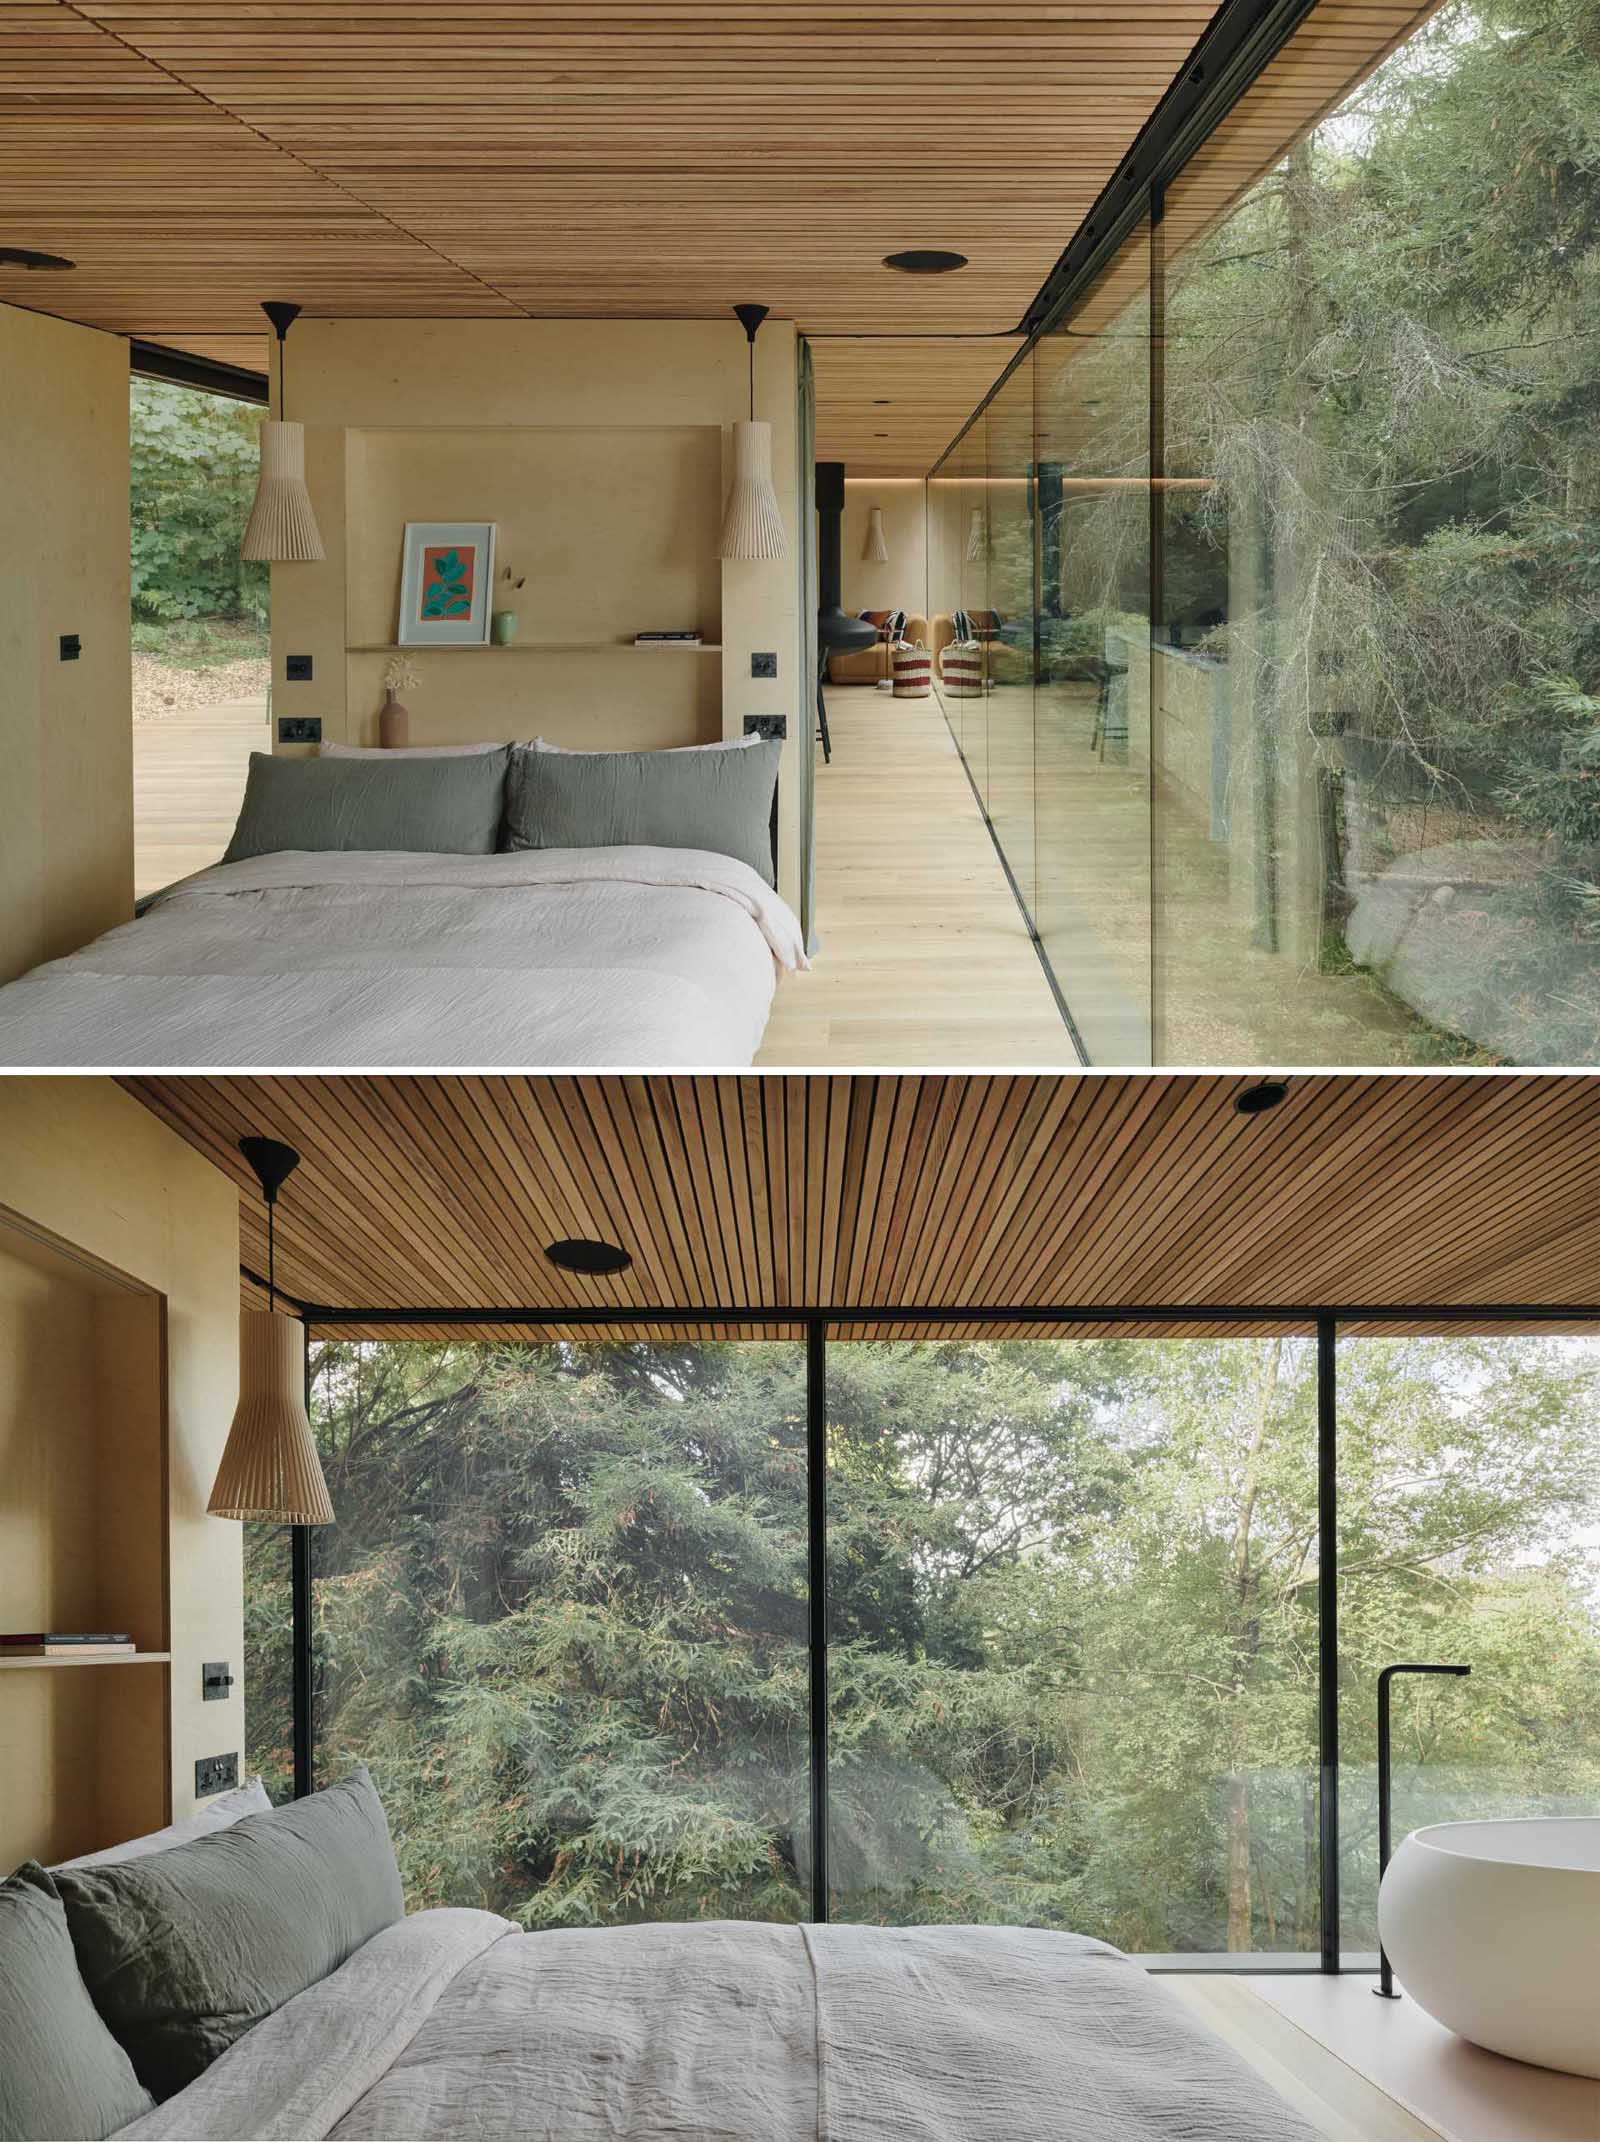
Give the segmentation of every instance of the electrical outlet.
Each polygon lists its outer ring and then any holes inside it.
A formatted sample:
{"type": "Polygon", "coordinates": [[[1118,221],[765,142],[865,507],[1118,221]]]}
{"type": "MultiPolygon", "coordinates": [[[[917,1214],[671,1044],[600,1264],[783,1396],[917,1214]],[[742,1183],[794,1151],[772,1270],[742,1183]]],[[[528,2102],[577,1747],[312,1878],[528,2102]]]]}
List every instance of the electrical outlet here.
{"type": "Polygon", "coordinates": [[[754,734],[768,741],[783,741],[787,734],[786,717],[781,715],[745,715],[743,722],[744,735],[754,734]]]}
{"type": "Polygon", "coordinates": [[[61,635],[59,641],[59,659],[63,661],[75,661],[81,657],[81,640],[77,633],[61,635]]]}
{"type": "Polygon", "coordinates": [[[238,1754],[234,1752],[226,1755],[197,1759],[195,1765],[195,1794],[198,1799],[238,1786],[238,1754]]]}
{"type": "Polygon", "coordinates": [[[313,676],[313,658],[308,654],[290,654],[285,657],[285,681],[311,681],[313,676]]]}
{"type": "Polygon", "coordinates": [[[756,652],[751,655],[751,675],[753,679],[775,679],[778,674],[778,658],[776,652],[756,652]]]}
{"type": "Polygon", "coordinates": [[[234,1678],[227,1662],[205,1662],[202,1666],[202,1700],[207,1702],[225,1700],[234,1685],[234,1678]]]}
{"type": "Polygon", "coordinates": [[[320,743],[322,735],[321,717],[280,717],[278,724],[278,742],[283,743],[320,743]]]}

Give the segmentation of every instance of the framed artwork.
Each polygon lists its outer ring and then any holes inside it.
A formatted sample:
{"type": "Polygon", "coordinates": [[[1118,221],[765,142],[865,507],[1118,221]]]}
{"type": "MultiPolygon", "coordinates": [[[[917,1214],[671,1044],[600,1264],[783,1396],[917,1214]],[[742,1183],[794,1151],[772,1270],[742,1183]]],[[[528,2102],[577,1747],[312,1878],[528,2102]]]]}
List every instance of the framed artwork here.
{"type": "Polygon", "coordinates": [[[494,577],[495,523],[408,522],[405,526],[398,642],[403,645],[488,644],[494,577]]]}

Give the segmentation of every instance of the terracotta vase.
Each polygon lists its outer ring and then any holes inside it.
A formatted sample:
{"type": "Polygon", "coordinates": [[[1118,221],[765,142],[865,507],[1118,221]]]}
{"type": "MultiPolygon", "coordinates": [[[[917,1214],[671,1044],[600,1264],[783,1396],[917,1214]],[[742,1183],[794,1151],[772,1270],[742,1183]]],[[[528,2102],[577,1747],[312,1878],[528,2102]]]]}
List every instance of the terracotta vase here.
{"type": "Polygon", "coordinates": [[[401,749],[407,746],[409,738],[409,713],[407,708],[397,700],[393,688],[388,688],[379,717],[379,744],[384,749],[401,749]]]}

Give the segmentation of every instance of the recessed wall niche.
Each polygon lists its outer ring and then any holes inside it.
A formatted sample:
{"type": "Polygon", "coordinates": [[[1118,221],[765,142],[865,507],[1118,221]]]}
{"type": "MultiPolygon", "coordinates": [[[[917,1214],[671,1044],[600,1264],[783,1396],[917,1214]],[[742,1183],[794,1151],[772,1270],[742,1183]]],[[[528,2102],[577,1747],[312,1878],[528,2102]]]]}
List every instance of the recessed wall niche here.
{"type": "Polygon", "coordinates": [[[161,1294],[0,1212],[0,1583],[0,1631],[127,1631],[139,1647],[136,1659],[99,1662],[0,1659],[0,1869],[31,1856],[49,1863],[161,1826],[169,1817],[169,1634],[166,1529],[165,1303],[161,1294]]]}

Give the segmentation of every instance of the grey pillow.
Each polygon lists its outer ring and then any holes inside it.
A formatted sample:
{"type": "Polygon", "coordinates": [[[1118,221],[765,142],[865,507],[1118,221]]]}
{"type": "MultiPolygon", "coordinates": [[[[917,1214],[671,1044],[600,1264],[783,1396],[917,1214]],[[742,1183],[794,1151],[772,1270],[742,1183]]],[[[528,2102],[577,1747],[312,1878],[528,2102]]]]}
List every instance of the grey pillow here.
{"type": "Polygon", "coordinates": [[[765,739],[748,750],[572,754],[513,748],[506,781],[504,846],[512,850],[631,845],[708,850],[738,858],[773,884],[770,816],[782,745],[765,739]]]}
{"type": "Polygon", "coordinates": [[[444,758],[320,758],[294,761],[256,752],[250,755],[246,792],[224,863],[282,851],[396,851],[465,854],[494,852],[500,821],[507,754],[506,748],[444,758]]]}
{"type": "Polygon", "coordinates": [[[266,1814],[247,1816],[227,1829],[134,1861],[55,1874],[82,1977],[101,2015],[131,2059],[140,2081],[161,2101],[189,2083],[254,2024],[333,1971],[374,1934],[404,1917],[404,1900],[384,1811],[365,1768],[330,1788],[266,1814]]]}
{"type": "Polygon", "coordinates": [[[51,2138],[73,2137],[98,2142],[152,2110],[152,2100],[97,2011],[80,1976],[64,1910],[48,1873],[30,1861],[0,1885],[0,2142],[51,2142],[51,2138]]]}

